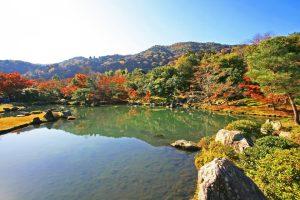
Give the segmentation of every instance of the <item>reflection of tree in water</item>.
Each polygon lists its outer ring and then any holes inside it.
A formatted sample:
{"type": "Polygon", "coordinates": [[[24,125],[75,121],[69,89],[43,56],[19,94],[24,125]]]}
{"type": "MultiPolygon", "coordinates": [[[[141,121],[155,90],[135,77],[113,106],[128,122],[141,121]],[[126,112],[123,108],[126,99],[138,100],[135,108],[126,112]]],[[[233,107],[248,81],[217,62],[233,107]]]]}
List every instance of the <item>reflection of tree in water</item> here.
{"type": "Polygon", "coordinates": [[[77,118],[75,121],[60,124],[57,127],[78,135],[100,135],[112,137],[132,137],[140,139],[154,145],[165,144],[178,139],[184,139],[197,141],[204,136],[214,134],[219,129],[224,127],[228,123],[237,118],[226,115],[221,115],[205,111],[198,111],[179,109],[172,110],[161,108],[134,107],[124,106],[103,106],[105,107],[88,108],[82,107],[74,108],[73,112],[77,118]]]}

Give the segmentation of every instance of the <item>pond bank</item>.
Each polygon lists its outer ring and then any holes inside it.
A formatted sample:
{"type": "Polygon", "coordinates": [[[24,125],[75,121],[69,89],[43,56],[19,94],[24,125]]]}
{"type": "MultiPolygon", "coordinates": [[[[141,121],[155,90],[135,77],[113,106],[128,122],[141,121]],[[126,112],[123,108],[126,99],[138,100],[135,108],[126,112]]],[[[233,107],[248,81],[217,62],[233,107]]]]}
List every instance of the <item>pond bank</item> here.
{"type": "Polygon", "coordinates": [[[23,114],[15,116],[3,117],[0,118],[0,134],[4,134],[21,128],[24,128],[30,125],[36,125],[48,122],[52,122],[57,120],[60,118],[65,118],[70,120],[74,120],[76,118],[72,116],[70,111],[64,111],[58,112],[60,111],[54,111],[48,110],[46,111],[37,111],[27,112],[23,114]]]}

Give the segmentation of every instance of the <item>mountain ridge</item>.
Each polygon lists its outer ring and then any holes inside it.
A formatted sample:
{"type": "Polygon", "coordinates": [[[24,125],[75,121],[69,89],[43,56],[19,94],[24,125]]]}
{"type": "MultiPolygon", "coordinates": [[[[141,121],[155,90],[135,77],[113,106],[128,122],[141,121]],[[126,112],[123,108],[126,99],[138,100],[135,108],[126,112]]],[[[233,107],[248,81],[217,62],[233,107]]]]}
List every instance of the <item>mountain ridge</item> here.
{"type": "Polygon", "coordinates": [[[95,57],[88,57],[78,56],[59,62],[51,64],[36,64],[19,60],[0,60],[0,71],[8,73],[9,72],[17,71],[26,76],[34,78],[45,78],[47,79],[53,77],[54,75],[58,75],[62,78],[72,77],[75,73],[103,72],[111,70],[124,69],[131,71],[135,68],[140,68],[146,71],[150,70],[155,67],[165,65],[182,55],[189,52],[197,52],[202,51],[206,52],[211,51],[219,51],[225,48],[230,48],[234,45],[223,44],[211,42],[202,43],[196,42],[180,42],[169,45],[155,45],[145,50],[135,54],[123,55],[117,54],[95,57]]]}

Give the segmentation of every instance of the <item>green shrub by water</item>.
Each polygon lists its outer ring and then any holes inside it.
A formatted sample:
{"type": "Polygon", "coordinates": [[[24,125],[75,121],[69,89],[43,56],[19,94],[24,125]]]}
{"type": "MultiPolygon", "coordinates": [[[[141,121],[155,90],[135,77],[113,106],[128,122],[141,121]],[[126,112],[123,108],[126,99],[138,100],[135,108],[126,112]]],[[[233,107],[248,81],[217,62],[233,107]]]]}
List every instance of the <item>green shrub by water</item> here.
{"type": "Polygon", "coordinates": [[[296,196],[299,195],[300,167],[300,152],[297,144],[283,138],[274,136],[267,136],[257,140],[254,147],[245,149],[244,153],[239,155],[239,159],[238,166],[242,168],[249,177],[258,185],[260,189],[264,192],[268,199],[296,199],[296,196]]]}
{"type": "Polygon", "coordinates": [[[264,193],[268,199],[295,199],[299,198],[300,194],[300,157],[300,153],[299,149],[295,148],[289,149],[276,149],[270,153],[267,154],[263,157],[261,159],[253,160],[254,163],[247,163],[248,159],[240,161],[246,166],[243,167],[246,173],[258,186],[264,193]]]}
{"type": "Polygon", "coordinates": [[[212,141],[209,142],[209,143],[206,148],[202,148],[201,152],[196,155],[195,158],[195,164],[198,169],[200,169],[204,164],[209,162],[213,160],[215,158],[226,158],[234,162],[238,159],[238,155],[237,154],[232,147],[226,146],[218,142],[212,141]]]}
{"type": "Polygon", "coordinates": [[[257,137],[259,135],[260,131],[260,125],[257,123],[250,120],[238,120],[230,123],[224,128],[227,130],[236,130],[241,131],[244,136],[248,138],[257,137]]]}

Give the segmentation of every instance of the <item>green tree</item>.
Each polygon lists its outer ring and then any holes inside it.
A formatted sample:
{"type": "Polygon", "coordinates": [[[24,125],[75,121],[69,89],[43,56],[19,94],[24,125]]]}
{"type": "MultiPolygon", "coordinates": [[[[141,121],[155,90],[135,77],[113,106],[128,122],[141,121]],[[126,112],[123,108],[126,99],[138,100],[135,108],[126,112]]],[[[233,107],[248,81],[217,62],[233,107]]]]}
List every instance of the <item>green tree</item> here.
{"type": "Polygon", "coordinates": [[[299,125],[299,114],[295,102],[295,98],[299,97],[300,91],[300,34],[294,34],[286,37],[282,36],[269,39],[261,41],[259,44],[250,46],[247,51],[246,56],[249,68],[247,75],[255,82],[259,83],[264,93],[272,93],[276,94],[287,95],[293,110],[295,123],[299,125]]]}

